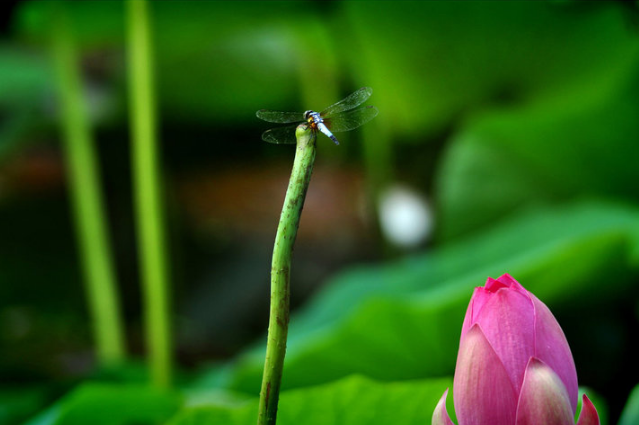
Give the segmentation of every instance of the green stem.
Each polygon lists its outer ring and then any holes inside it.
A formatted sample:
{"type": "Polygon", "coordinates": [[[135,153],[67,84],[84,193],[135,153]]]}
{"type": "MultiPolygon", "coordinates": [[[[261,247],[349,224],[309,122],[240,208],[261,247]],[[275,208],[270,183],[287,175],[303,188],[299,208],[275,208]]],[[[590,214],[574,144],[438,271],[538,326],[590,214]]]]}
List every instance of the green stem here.
{"type": "Polygon", "coordinates": [[[106,228],[99,179],[99,168],[82,94],[82,88],[78,57],[64,4],[55,3],[52,12],[52,45],[61,109],[62,127],[68,177],[72,206],[75,217],[76,235],[80,249],[81,259],[97,346],[97,357],[102,364],[121,362],[125,356],[123,331],[112,261],[106,228]]]}
{"type": "Polygon", "coordinates": [[[150,33],[147,2],[143,0],[128,0],[127,5],[128,52],[129,87],[132,143],[132,164],[138,235],[138,245],[144,301],[146,333],[152,383],[160,387],[169,386],[171,381],[171,335],[169,321],[169,299],[162,210],[156,130],[155,99],[153,88],[153,72],[150,41],[150,33]]]}
{"type": "Polygon", "coordinates": [[[297,148],[292,171],[281,214],[274,245],[271,274],[271,294],[269,323],[265,363],[261,389],[258,419],[258,425],[274,425],[276,421],[277,410],[286,346],[289,318],[289,300],[291,257],[306,194],[310,181],[316,151],[315,146],[315,133],[311,131],[304,125],[300,125],[296,130],[297,148]]]}

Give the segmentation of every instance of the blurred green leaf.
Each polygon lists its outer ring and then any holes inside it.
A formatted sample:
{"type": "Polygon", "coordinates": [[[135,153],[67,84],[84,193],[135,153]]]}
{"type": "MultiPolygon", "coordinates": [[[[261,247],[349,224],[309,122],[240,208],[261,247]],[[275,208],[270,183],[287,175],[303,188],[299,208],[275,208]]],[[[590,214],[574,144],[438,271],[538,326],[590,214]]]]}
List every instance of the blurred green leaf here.
{"type": "Polygon", "coordinates": [[[39,416],[30,421],[27,425],[83,425],[87,424],[108,425],[152,424],[164,421],[174,414],[182,404],[182,397],[174,392],[166,391],[143,385],[123,385],[99,383],[86,383],[73,391],[53,406],[39,416]]]}
{"type": "MultiPolygon", "coordinates": [[[[327,385],[285,392],[281,394],[278,412],[278,425],[325,425],[390,424],[395,425],[424,424],[430,421],[435,406],[446,388],[452,385],[451,379],[386,383],[379,383],[360,377],[354,376],[327,385]]],[[[257,417],[257,399],[238,407],[201,407],[184,409],[169,423],[173,425],[230,425],[253,424],[257,417]]]]}
{"type": "Polygon", "coordinates": [[[3,45],[0,50],[0,158],[16,144],[23,140],[23,136],[36,124],[43,119],[37,117],[42,114],[47,96],[51,96],[53,80],[48,64],[39,56],[20,49],[3,45]]]}
{"type": "Polygon", "coordinates": [[[620,419],[617,425],[634,425],[639,424],[639,386],[636,386],[632,391],[628,399],[625,407],[623,411],[620,419]]]}
{"type": "MultiPolygon", "coordinates": [[[[316,5],[310,2],[221,1],[217,2],[153,2],[151,6],[154,55],[158,98],[164,122],[178,121],[195,122],[217,122],[256,123],[255,110],[262,108],[293,108],[301,102],[300,86],[306,101],[318,102],[317,108],[326,107],[326,90],[334,92],[336,61],[327,29],[313,9],[316,5]]],[[[69,1],[68,6],[76,36],[85,55],[91,58],[102,58],[96,65],[105,67],[102,83],[120,95],[124,95],[123,64],[117,55],[123,50],[123,5],[121,1],[69,1]]],[[[18,31],[22,38],[46,44],[46,25],[49,8],[48,2],[36,1],[21,4],[16,17],[18,31]]]]}
{"type": "Polygon", "coordinates": [[[36,387],[18,388],[0,388],[0,424],[14,424],[21,423],[27,417],[41,408],[47,398],[47,389],[41,386],[36,387]]]}
{"type": "Polygon", "coordinates": [[[50,70],[46,62],[39,55],[20,49],[4,45],[0,47],[0,106],[5,108],[16,103],[21,103],[34,100],[43,101],[46,95],[51,95],[47,91],[53,83],[53,78],[50,70]]]}
{"type": "MultiPolygon", "coordinates": [[[[633,208],[595,203],[587,203],[556,210],[543,209],[527,213],[463,242],[445,247],[431,253],[381,266],[364,267],[339,275],[303,310],[292,318],[283,383],[284,388],[300,387],[330,381],[352,373],[357,373],[384,380],[420,378],[453,373],[460,329],[465,309],[474,287],[482,285],[487,277],[510,273],[549,306],[583,306],[615,299],[628,287],[631,275],[636,272],[639,256],[639,211],[633,208]],[[608,282],[605,295],[598,290],[602,278],[608,282]]],[[[202,377],[199,385],[228,387],[256,394],[259,388],[263,362],[262,344],[239,358],[234,363],[202,377]]]]}
{"type": "Polygon", "coordinates": [[[639,138],[639,104],[636,100],[639,93],[639,80],[598,102],[586,103],[568,108],[564,103],[543,103],[524,108],[494,111],[470,122],[454,139],[440,166],[437,177],[438,202],[441,218],[440,237],[447,239],[474,231],[521,208],[531,205],[561,203],[585,196],[596,196],[637,201],[636,182],[639,178],[639,168],[628,165],[628,159],[637,152],[636,142],[639,138]]]}
{"type": "Polygon", "coordinates": [[[563,99],[574,105],[594,99],[615,88],[634,73],[639,53],[639,40],[622,7],[610,2],[596,6],[580,4],[563,5],[546,2],[362,2],[342,2],[344,10],[343,27],[352,32],[352,37],[340,37],[349,64],[356,81],[364,81],[375,89],[375,103],[381,112],[377,121],[391,127],[396,135],[407,135],[420,141],[449,127],[461,118],[492,104],[520,104],[542,99],[563,99]]]}
{"type": "MultiPolygon", "coordinates": [[[[327,94],[335,91],[336,81],[348,81],[350,91],[365,84],[375,88],[375,103],[381,110],[380,119],[397,134],[424,137],[448,127],[461,116],[490,104],[519,103],[541,98],[566,98],[577,104],[611,90],[632,73],[639,53],[639,42],[620,7],[612,3],[595,6],[555,5],[545,2],[475,3],[439,2],[345,2],[329,6],[313,2],[154,2],[152,10],[159,100],[166,118],[200,122],[217,121],[249,122],[257,108],[324,108],[327,94]],[[298,105],[302,97],[307,105],[298,105]]],[[[116,57],[123,44],[122,2],[83,1],[70,3],[75,31],[85,50],[107,63],[111,85],[121,85],[121,61],[116,57]]],[[[16,15],[18,32],[24,39],[44,42],[48,10],[47,2],[25,2],[16,15]]]]}

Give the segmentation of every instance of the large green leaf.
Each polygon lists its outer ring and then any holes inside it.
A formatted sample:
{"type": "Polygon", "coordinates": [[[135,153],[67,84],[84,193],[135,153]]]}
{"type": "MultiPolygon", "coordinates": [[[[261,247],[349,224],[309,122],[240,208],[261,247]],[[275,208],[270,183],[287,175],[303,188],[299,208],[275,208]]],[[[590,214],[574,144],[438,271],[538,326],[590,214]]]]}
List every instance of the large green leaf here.
{"type": "Polygon", "coordinates": [[[572,105],[580,105],[586,98],[594,99],[620,85],[635,69],[639,53],[639,41],[622,9],[613,3],[585,6],[582,1],[564,5],[559,2],[357,2],[343,2],[345,13],[343,26],[351,29],[353,37],[343,39],[354,75],[376,89],[375,100],[381,111],[377,121],[383,121],[400,134],[407,133],[419,141],[456,123],[459,117],[491,105],[515,105],[541,99],[560,99],[572,105]]]}
{"type": "MultiPolygon", "coordinates": [[[[496,277],[506,272],[510,273],[551,307],[585,306],[619,298],[629,283],[629,276],[637,271],[639,249],[639,210],[591,202],[557,210],[539,210],[527,213],[471,239],[418,257],[381,266],[367,267],[338,276],[302,311],[292,317],[283,384],[284,388],[299,387],[325,382],[353,373],[363,374],[379,379],[390,380],[437,376],[453,373],[461,323],[473,287],[482,285],[488,275],[496,277]],[[602,278],[607,282],[605,294],[599,290],[602,278]]],[[[263,344],[249,352],[234,362],[203,377],[200,384],[228,387],[256,394],[259,388],[263,362],[263,344]]]]}
{"type": "Polygon", "coordinates": [[[639,424],[639,386],[636,386],[631,393],[629,397],[620,419],[618,425],[634,425],[639,424]]]}
{"type": "Polygon", "coordinates": [[[28,425],[83,425],[87,424],[102,425],[127,425],[135,423],[144,424],[160,423],[173,415],[182,404],[182,397],[175,392],[160,390],[149,386],[126,384],[86,383],[69,394],[49,409],[28,423],[28,425]]]}
{"type": "Polygon", "coordinates": [[[628,158],[636,156],[639,137],[639,104],[636,100],[639,93],[639,81],[634,81],[598,101],[584,100],[578,105],[567,106],[564,102],[535,104],[524,108],[494,111],[469,122],[452,141],[438,172],[437,181],[438,206],[442,217],[440,231],[442,238],[452,238],[475,230],[523,207],[547,203],[562,203],[577,197],[590,196],[637,200],[636,182],[639,178],[639,168],[628,165],[628,158]]]}
{"type": "MultiPolygon", "coordinates": [[[[453,383],[448,379],[406,382],[384,383],[375,382],[361,377],[354,376],[327,385],[283,392],[280,398],[278,413],[278,425],[356,425],[360,424],[393,425],[422,425],[430,422],[435,405],[447,387],[453,383]]],[[[171,421],[169,425],[233,425],[254,424],[257,417],[257,398],[238,407],[201,407],[184,409],[171,421]]]]}
{"type": "Polygon", "coordinates": [[[15,424],[20,423],[42,407],[47,399],[48,395],[47,387],[37,386],[21,388],[15,386],[13,387],[4,387],[0,388],[0,424],[15,424]]]}

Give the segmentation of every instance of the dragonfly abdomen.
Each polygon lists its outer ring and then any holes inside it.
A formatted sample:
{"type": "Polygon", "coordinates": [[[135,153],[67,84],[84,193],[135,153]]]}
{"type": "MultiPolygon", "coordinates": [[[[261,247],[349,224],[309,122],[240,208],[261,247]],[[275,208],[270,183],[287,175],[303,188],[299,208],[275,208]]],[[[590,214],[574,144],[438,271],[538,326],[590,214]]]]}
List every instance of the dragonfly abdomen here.
{"type": "Polygon", "coordinates": [[[317,126],[319,130],[332,140],[333,140],[336,145],[339,145],[339,141],[337,139],[333,134],[327,127],[323,122],[323,119],[321,122],[317,123],[317,126]]]}

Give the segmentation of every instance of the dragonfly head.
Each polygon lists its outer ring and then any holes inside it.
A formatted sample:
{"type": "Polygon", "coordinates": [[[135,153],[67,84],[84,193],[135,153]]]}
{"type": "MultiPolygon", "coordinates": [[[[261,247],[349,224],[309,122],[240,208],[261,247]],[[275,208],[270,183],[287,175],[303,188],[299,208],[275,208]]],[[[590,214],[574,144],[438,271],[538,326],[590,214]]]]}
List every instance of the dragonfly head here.
{"type": "Polygon", "coordinates": [[[314,111],[310,110],[308,110],[304,112],[304,116],[305,120],[310,121],[312,119],[312,115],[314,111]]]}

